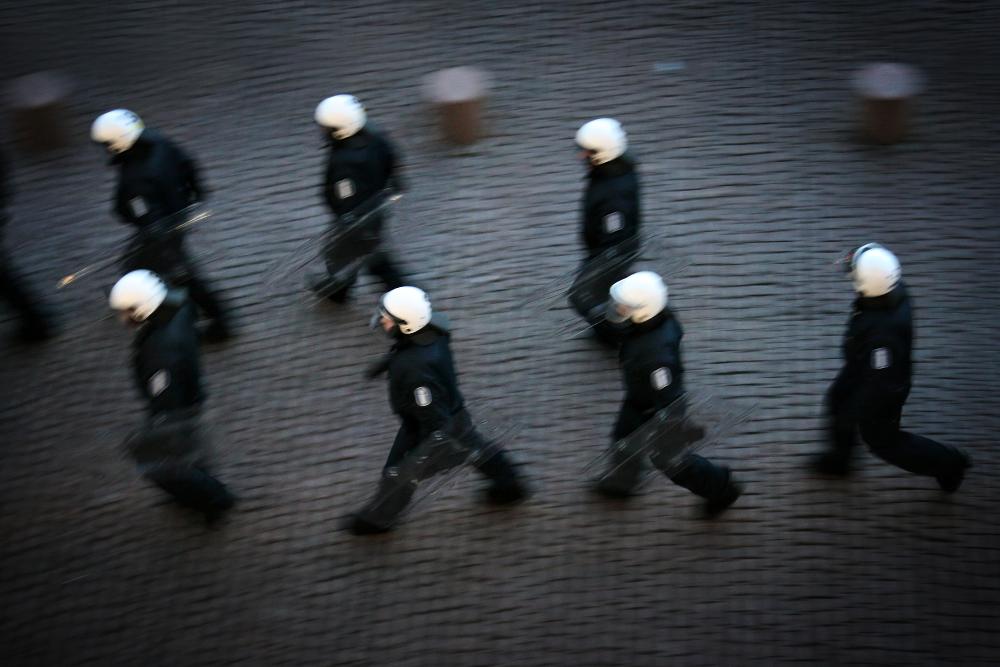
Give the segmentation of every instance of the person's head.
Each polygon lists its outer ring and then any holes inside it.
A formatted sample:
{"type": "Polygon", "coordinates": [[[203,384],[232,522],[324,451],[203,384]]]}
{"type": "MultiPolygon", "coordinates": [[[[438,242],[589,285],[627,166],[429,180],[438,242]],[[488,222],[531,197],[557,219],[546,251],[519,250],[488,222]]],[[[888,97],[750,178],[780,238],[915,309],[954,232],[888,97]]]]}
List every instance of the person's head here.
{"type": "Polygon", "coordinates": [[[427,295],[424,291],[416,287],[408,286],[402,286],[389,291],[381,297],[376,315],[378,324],[387,335],[393,336],[398,334],[406,336],[414,334],[420,331],[430,323],[432,314],[431,304],[427,295]]]}
{"type": "Polygon", "coordinates": [[[90,134],[93,141],[103,145],[112,156],[120,154],[130,149],[138,139],[144,129],[144,124],[138,115],[128,109],[115,109],[99,116],[92,124],[90,134]]]}
{"type": "Polygon", "coordinates": [[[889,293],[897,286],[901,278],[901,266],[895,255],[878,243],[868,243],[858,248],[851,253],[849,261],[845,263],[857,293],[864,297],[878,297],[889,293]]]}
{"type": "Polygon", "coordinates": [[[575,142],[582,152],[582,156],[591,166],[597,166],[617,158],[624,154],[627,148],[626,134],[620,123],[616,120],[611,118],[599,118],[590,121],[583,125],[576,133],[575,142]]]}
{"type": "Polygon", "coordinates": [[[668,288],[660,276],[653,271],[640,271],[614,283],[609,290],[609,299],[606,317],[612,322],[621,323],[627,320],[637,324],[645,322],[659,314],[666,308],[668,301],[668,288]]]}
{"type": "Polygon", "coordinates": [[[322,100],[316,108],[314,114],[315,122],[324,129],[324,134],[335,140],[344,140],[354,135],[364,127],[366,122],[366,113],[363,105],[353,95],[339,94],[322,100]]]}
{"type": "Polygon", "coordinates": [[[109,294],[109,304],[111,308],[118,312],[120,320],[132,326],[139,326],[149,318],[160,306],[167,297],[168,288],[156,274],[147,270],[135,270],[124,275],[116,283],[109,294]]]}

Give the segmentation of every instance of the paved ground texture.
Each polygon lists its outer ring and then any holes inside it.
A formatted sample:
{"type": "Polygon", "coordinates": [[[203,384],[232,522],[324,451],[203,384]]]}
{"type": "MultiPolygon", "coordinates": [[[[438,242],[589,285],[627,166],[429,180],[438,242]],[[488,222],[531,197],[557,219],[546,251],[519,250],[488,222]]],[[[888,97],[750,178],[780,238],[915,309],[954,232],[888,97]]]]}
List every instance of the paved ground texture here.
{"type": "Polygon", "coordinates": [[[260,0],[208,3],[147,0],[110,4],[41,1],[0,4],[0,80],[43,69],[61,69],[75,81],[68,112],[73,143],[51,154],[11,153],[18,192],[7,242],[62,324],[61,336],[39,349],[5,348],[0,359],[2,400],[0,665],[481,665],[996,664],[999,646],[998,398],[1000,98],[996,3],[919,2],[319,2],[260,0]],[[420,509],[392,536],[360,540],[336,530],[337,518],[367,497],[395,430],[382,382],[363,382],[360,371],[385,344],[364,327],[380,287],[365,277],[347,307],[309,306],[295,279],[270,284],[271,269],[326,220],[318,189],[323,155],[311,116],[317,100],[344,90],[357,94],[404,151],[412,188],[393,218],[394,246],[409,272],[452,317],[464,389],[474,403],[523,427],[512,447],[538,489],[532,502],[503,512],[477,504],[472,473],[420,509]],[[141,414],[126,371],[129,335],[101,315],[110,271],[57,292],[56,279],[116,247],[127,232],[108,215],[112,175],[85,137],[92,118],[125,105],[190,148],[205,165],[214,216],[190,239],[238,312],[239,340],[205,352],[211,418],[222,453],[221,474],[244,499],[225,526],[212,530],[166,504],[122,460],[117,445],[141,414]],[[690,387],[758,404],[753,420],[710,454],[738,469],[749,489],[736,508],[715,523],[697,518],[697,499],[659,478],[627,506],[589,498],[582,468],[605,446],[620,396],[614,356],[587,341],[556,334],[569,311],[537,312],[535,294],[578,262],[576,223],[582,172],[570,143],[576,126],[598,114],[620,117],[641,160],[646,228],[661,235],[643,265],[664,267],[669,254],[691,262],[669,281],[683,323],[690,387]],[[917,377],[904,418],[910,429],[967,449],[977,464],[956,496],[861,453],[856,476],[838,483],[805,472],[806,455],[821,446],[819,401],[834,372],[852,291],[831,264],[841,250],[871,239],[897,251],[918,306],[917,377]],[[850,76],[863,63],[889,60],[916,64],[927,77],[909,142],[877,148],[859,141],[850,76]],[[493,73],[489,137],[469,148],[446,147],[421,96],[421,77],[454,65],[479,65],[493,73]]]}

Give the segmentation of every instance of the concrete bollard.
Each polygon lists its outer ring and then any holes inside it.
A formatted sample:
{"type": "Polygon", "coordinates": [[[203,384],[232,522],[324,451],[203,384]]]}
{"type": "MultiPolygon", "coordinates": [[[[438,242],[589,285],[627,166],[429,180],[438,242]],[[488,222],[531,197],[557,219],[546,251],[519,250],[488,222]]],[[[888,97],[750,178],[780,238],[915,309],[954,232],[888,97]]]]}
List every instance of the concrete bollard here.
{"type": "Polygon", "coordinates": [[[489,76],[485,71],[470,67],[458,67],[438,71],[428,76],[425,81],[425,96],[436,108],[442,133],[447,140],[457,144],[471,144],[483,136],[484,130],[482,116],[489,83],[489,76]]]}
{"type": "Polygon", "coordinates": [[[854,75],[853,88],[863,101],[863,127],[866,136],[877,143],[886,144],[896,143],[903,139],[908,130],[912,113],[912,99],[921,89],[921,76],[915,68],[900,64],[877,63],[865,66],[854,75]]]}
{"type": "Polygon", "coordinates": [[[11,111],[11,121],[14,136],[29,149],[42,151],[54,149],[67,145],[69,136],[69,110],[68,101],[71,87],[68,78],[58,72],[39,72],[15,79],[7,87],[8,104],[11,111]]]}

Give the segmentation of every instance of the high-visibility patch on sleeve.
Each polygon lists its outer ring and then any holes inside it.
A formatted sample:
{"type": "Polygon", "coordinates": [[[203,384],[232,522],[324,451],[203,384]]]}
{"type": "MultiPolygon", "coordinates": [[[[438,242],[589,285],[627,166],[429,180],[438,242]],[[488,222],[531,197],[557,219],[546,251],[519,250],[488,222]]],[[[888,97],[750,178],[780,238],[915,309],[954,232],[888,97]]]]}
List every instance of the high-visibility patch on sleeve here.
{"type": "Polygon", "coordinates": [[[421,407],[425,407],[431,404],[432,400],[432,394],[428,387],[420,386],[414,390],[414,400],[417,406],[421,407]]]}
{"type": "Polygon", "coordinates": [[[892,363],[890,350],[887,348],[881,347],[873,350],[871,356],[871,367],[876,370],[882,370],[888,368],[892,363]]]}

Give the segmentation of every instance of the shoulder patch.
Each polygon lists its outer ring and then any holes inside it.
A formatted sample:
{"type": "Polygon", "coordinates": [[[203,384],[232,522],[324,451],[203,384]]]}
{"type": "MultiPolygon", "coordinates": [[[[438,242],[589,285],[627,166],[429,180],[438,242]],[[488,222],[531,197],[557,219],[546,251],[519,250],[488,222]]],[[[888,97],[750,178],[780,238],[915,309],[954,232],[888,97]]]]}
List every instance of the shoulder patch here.
{"type": "Polygon", "coordinates": [[[669,386],[672,381],[672,375],[669,368],[665,367],[660,367],[653,371],[650,376],[652,386],[657,391],[661,390],[669,386]]]}
{"type": "Polygon", "coordinates": [[[131,209],[132,213],[135,217],[142,217],[148,213],[148,208],[144,199],[140,196],[136,196],[129,200],[129,205],[131,209]]]}
{"type": "Polygon", "coordinates": [[[356,192],[355,186],[352,180],[347,178],[337,181],[335,185],[337,196],[340,200],[351,198],[356,192]]]}
{"type": "Polygon", "coordinates": [[[605,215],[603,219],[605,233],[611,234],[622,230],[624,226],[623,217],[621,213],[617,211],[605,215]]]}
{"type": "Polygon", "coordinates": [[[419,386],[414,391],[414,399],[416,404],[420,407],[425,407],[431,404],[432,400],[432,395],[429,389],[424,386],[419,386]]]}
{"type": "Polygon", "coordinates": [[[887,368],[891,365],[891,354],[888,348],[881,347],[872,351],[871,358],[871,366],[873,369],[880,370],[887,368]]]}
{"type": "Polygon", "coordinates": [[[170,375],[168,370],[162,369],[153,374],[150,378],[147,385],[150,394],[154,397],[162,393],[170,384],[170,375]]]}

